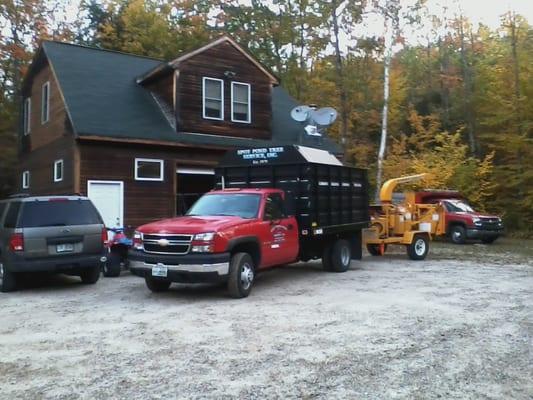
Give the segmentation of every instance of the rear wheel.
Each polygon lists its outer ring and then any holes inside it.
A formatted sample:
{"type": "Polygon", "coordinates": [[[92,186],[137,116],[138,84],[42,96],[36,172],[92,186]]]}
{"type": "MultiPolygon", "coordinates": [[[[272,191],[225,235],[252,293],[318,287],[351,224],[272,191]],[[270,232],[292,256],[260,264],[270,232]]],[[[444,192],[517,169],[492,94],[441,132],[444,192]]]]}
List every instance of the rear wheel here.
{"type": "Polygon", "coordinates": [[[427,235],[422,235],[418,234],[413,237],[413,241],[407,247],[407,253],[410,259],[415,260],[421,260],[425,259],[428,253],[429,249],[429,241],[427,235]]]}
{"type": "Polygon", "coordinates": [[[80,274],[81,281],[85,284],[95,284],[98,280],[100,276],[100,272],[101,270],[100,265],[97,265],[97,266],[85,269],[80,274]]]}
{"type": "Polygon", "coordinates": [[[108,255],[107,260],[103,265],[103,273],[104,277],[118,277],[121,272],[121,265],[122,259],[121,255],[116,253],[112,252],[108,255]]]}
{"type": "Polygon", "coordinates": [[[453,243],[458,244],[464,244],[466,241],[466,231],[464,227],[459,225],[456,225],[451,228],[450,233],[450,237],[453,243]]]}
{"type": "Polygon", "coordinates": [[[229,276],[227,286],[230,296],[234,298],[242,298],[246,297],[250,294],[255,277],[255,270],[252,258],[248,253],[237,253],[232,256],[230,263],[229,276]]]}
{"type": "Polygon", "coordinates": [[[326,271],[331,271],[333,270],[332,263],[332,247],[333,247],[332,243],[328,243],[324,248],[322,255],[322,261],[323,269],[326,271]]]}
{"type": "Polygon", "coordinates": [[[5,266],[0,260],[0,291],[3,292],[10,292],[16,290],[17,285],[16,282],[16,278],[15,274],[11,272],[6,270],[5,266]]]}
{"type": "Polygon", "coordinates": [[[367,251],[373,256],[382,256],[386,250],[387,249],[387,245],[385,244],[383,244],[383,248],[381,244],[367,244],[366,247],[367,247],[367,251]]]}
{"type": "Polygon", "coordinates": [[[155,292],[163,292],[168,290],[171,284],[171,282],[170,281],[162,280],[157,280],[150,277],[145,277],[145,281],[147,286],[150,291],[155,292]]]}
{"type": "Polygon", "coordinates": [[[495,236],[497,237],[490,237],[482,238],[481,241],[482,243],[487,244],[491,244],[499,237],[495,236]]]}
{"type": "Polygon", "coordinates": [[[339,239],[334,243],[331,254],[331,261],[332,271],[337,272],[344,272],[348,270],[350,266],[351,262],[351,247],[349,241],[343,239],[339,239]]]}

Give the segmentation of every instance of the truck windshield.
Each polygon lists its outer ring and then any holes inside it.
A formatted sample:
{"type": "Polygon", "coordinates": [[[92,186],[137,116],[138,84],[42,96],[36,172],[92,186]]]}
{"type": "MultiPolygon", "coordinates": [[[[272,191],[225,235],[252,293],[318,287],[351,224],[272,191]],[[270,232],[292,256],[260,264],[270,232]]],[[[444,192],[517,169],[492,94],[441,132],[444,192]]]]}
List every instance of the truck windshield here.
{"type": "Polygon", "coordinates": [[[468,204],[465,202],[458,200],[451,201],[449,200],[445,202],[445,203],[447,210],[451,212],[474,212],[473,208],[468,204]]]}
{"type": "Polygon", "coordinates": [[[234,193],[232,194],[216,194],[204,195],[188,210],[187,215],[192,216],[214,216],[218,215],[227,216],[237,216],[243,218],[257,218],[261,196],[260,194],[250,194],[234,193]]]}

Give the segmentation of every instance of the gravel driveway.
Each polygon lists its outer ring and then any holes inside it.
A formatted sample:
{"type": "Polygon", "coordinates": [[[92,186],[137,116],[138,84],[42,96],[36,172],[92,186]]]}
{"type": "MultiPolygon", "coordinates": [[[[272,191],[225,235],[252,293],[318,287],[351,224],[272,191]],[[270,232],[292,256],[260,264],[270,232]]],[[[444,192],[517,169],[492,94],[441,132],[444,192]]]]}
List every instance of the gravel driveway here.
{"type": "Polygon", "coordinates": [[[225,398],[412,399],[452,398],[529,399],[533,398],[533,273],[532,242],[499,241],[492,245],[455,246],[436,243],[425,262],[408,261],[403,251],[383,257],[366,256],[362,262],[354,262],[350,271],[343,274],[325,273],[318,262],[280,268],[260,275],[249,299],[234,300],[227,297],[222,287],[173,286],[168,293],[151,294],[142,280],[127,273],[118,278],[103,278],[94,286],[84,286],[75,278],[62,276],[26,282],[22,291],[0,295],[0,399],[72,399],[225,398]]]}

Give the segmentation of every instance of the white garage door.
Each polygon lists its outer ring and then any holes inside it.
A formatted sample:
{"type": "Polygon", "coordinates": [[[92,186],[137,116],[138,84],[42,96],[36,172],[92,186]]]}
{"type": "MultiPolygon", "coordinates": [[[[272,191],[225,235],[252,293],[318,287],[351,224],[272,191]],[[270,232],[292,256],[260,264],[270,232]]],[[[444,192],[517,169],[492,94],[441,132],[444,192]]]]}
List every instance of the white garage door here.
{"type": "Polygon", "coordinates": [[[123,217],[123,182],[119,181],[88,181],[88,196],[97,208],[105,223],[106,227],[122,227],[124,222],[123,217]]]}

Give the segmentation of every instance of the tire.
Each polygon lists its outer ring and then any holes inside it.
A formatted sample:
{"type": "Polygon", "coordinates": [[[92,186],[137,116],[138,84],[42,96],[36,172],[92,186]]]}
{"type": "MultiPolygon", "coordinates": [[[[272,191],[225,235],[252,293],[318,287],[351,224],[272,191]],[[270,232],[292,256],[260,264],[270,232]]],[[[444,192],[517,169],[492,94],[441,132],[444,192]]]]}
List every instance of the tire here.
{"type": "Polygon", "coordinates": [[[455,225],[451,227],[450,232],[450,237],[452,242],[456,244],[464,244],[466,241],[466,231],[464,227],[459,225],[455,225]]]}
{"type": "Polygon", "coordinates": [[[232,256],[230,263],[229,274],[227,285],[228,292],[232,298],[242,298],[246,297],[250,294],[255,278],[255,268],[251,256],[247,253],[237,253],[232,256]]]}
{"type": "Polygon", "coordinates": [[[331,271],[333,270],[332,263],[332,243],[328,243],[325,247],[322,254],[322,261],[323,269],[326,271],[331,271]]]}
{"type": "Polygon", "coordinates": [[[349,241],[342,239],[338,239],[333,245],[331,254],[332,266],[332,272],[346,272],[349,268],[351,264],[351,247],[349,241]]]}
{"type": "Polygon", "coordinates": [[[428,237],[429,236],[425,235],[418,234],[413,237],[412,243],[407,246],[407,253],[410,259],[415,260],[424,260],[428,254],[429,248],[429,242],[428,237]]]}
{"type": "Polygon", "coordinates": [[[495,236],[497,237],[492,237],[482,238],[481,241],[482,243],[487,244],[491,244],[499,237],[495,236]]]}
{"type": "Polygon", "coordinates": [[[103,265],[103,273],[104,277],[116,277],[120,276],[121,270],[121,263],[122,259],[121,255],[116,253],[112,252],[108,255],[107,260],[103,265]]]}
{"type": "Polygon", "coordinates": [[[155,292],[156,293],[160,292],[164,292],[168,290],[171,284],[171,282],[166,280],[157,280],[147,276],[145,279],[146,285],[151,292],[155,292]]]}
{"type": "Polygon", "coordinates": [[[98,281],[100,276],[101,267],[102,266],[98,265],[97,266],[85,269],[80,274],[80,276],[82,283],[87,284],[94,284],[98,281]]]}
{"type": "Polygon", "coordinates": [[[0,292],[11,292],[16,290],[17,288],[16,276],[13,272],[7,271],[4,264],[0,260],[0,292]]]}
{"type": "Polygon", "coordinates": [[[385,243],[383,249],[383,253],[381,253],[380,245],[376,244],[367,244],[366,247],[367,247],[367,251],[373,256],[382,256],[386,250],[387,249],[387,245],[385,243]]]}

